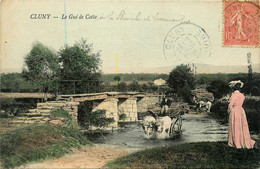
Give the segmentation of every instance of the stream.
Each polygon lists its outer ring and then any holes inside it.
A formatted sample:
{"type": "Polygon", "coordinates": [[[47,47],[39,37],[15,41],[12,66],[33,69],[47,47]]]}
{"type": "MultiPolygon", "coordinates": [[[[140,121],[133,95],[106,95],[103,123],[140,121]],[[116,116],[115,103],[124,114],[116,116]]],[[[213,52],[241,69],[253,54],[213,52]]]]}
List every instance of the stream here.
{"type": "Polygon", "coordinates": [[[141,148],[139,149],[174,145],[186,143],[196,142],[213,141],[223,141],[227,140],[228,130],[228,126],[220,124],[214,119],[213,119],[208,116],[197,115],[191,114],[186,114],[183,116],[182,129],[183,131],[179,138],[173,139],[164,140],[156,139],[145,139],[144,134],[141,123],[124,123],[122,129],[110,132],[102,137],[98,137],[90,140],[94,142],[94,143],[101,144],[121,146],[129,148],[141,148]]]}

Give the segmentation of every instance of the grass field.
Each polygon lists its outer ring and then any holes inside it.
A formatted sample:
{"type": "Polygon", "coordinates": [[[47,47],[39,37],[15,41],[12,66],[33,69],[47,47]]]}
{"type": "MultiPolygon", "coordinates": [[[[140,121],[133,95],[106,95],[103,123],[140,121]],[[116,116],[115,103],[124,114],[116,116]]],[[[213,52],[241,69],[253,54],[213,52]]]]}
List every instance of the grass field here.
{"type": "Polygon", "coordinates": [[[260,149],[237,149],[229,147],[226,142],[201,142],[199,143],[192,143],[175,146],[167,147],[163,147],[151,149],[140,151],[118,159],[114,161],[111,161],[106,165],[110,168],[256,168],[260,167],[260,149]]]}

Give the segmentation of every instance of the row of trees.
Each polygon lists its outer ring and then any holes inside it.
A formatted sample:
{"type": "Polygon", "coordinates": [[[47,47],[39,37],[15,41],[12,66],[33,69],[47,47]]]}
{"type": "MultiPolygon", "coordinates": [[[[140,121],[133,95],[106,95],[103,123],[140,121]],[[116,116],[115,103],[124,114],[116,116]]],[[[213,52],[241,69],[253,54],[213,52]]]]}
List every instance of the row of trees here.
{"type": "Polygon", "coordinates": [[[63,94],[87,92],[94,92],[100,85],[100,81],[101,73],[98,67],[101,65],[100,52],[93,52],[93,46],[83,39],[81,41],[77,42],[72,46],[66,46],[57,51],[51,49],[38,42],[34,44],[32,49],[29,54],[25,58],[25,62],[22,73],[24,78],[29,81],[35,84],[43,85],[43,92],[58,93],[63,94]],[[88,85],[85,83],[88,82],[88,85]]]}
{"type": "MultiPolygon", "coordinates": [[[[228,94],[231,90],[228,84],[230,81],[235,80],[240,80],[244,82],[244,86],[241,90],[246,94],[248,94],[256,96],[260,96],[260,78],[259,74],[251,74],[251,78],[249,81],[249,76],[246,74],[239,74],[233,75],[230,77],[225,77],[226,75],[221,74],[226,78],[225,79],[221,79],[221,77],[215,78],[217,77],[213,78],[208,82],[204,81],[204,83],[202,83],[207,90],[208,91],[212,93],[216,99],[218,99],[228,94]]],[[[204,76],[203,75],[200,77],[196,79],[195,76],[188,65],[179,65],[174,69],[170,72],[169,77],[167,81],[168,86],[172,89],[172,93],[176,93],[178,96],[183,98],[186,102],[190,103],[192,102],[191,100],[192,96],[191,94],[191,90],[195,88],[196,84],[197,86],[201,80],[207,80],[207,78],[200,78],[204,76]]]]}
{"type": "Polygon", "coordinates": [[[164,85],[162,86],[158,86],[156,85],[152,82],[145,83],[143,84],[139,84],[138,81],[134,81],[130,83],[122,82],[118,82],[120,83],[112,85],[109,83],[104,83],[104,85],[102,85],[102,91],[107,91],[107,92],[111,91],[126,92],[138,92],[155,93],[160,93],[165,92],[169,90],[169,87],[164,85]]]}
{"type": "MultiPolygon", "coordinates": [[[[25,58],[25,63],[23,68],[22,75],[27,81],[32,83],[36,86],[42,86],[44,93],[72,94],[96,92],[103,91],[101,88],[107,89],[107,86],[101,82],[101,71],[98,69],[101,64],[100,52],[93,52],[93,45],[89,43],[82,38],[81,41],[77,42],[72,46],[66,46],[57,51],[55,51],[38,42],[33,45],[32,49],[25,58]]],[[[208,91],[214,94],[215,98],[219,98],[226,94],[229,90],[228,84],[228,80],[236,80],[228,78],[224,80],[213,78],[216,76],[201,75],[195,76],[191,69],[188,65],[180,65],[171,71],[169,75],[157,75],[167,80],[167,84],[170,88],[169,92],[174,93],[181,97],[187,102],[191,102],[191,92],[195,87],[195,85],[202,84],[206,87],[208,91]]],[[[139,91],[146,91],[157,90],[158,86],[150,84],[139,85],[137,81],[133,81],[129,86],[123,82],[117,83],[116,90],[119,91],[126,91],[130,90],[139,91]]],[[[259,93],[260,86],[257,86],[260,78],[257,80],[251,80],[250,85],[246,83],[243,89],[245,93],[259,93]],[[253,89],[252,89],[247,86],[253,86],[253,89]]],[[[118,82],[122,79],[121,75],[117,75],[110,78],[118,82]]],[[[243,80],[241,77],[235,77],[247,83],[246,75],[243,80]]],[[[141,80],[146,78],[145,74],[141,74],[140,76],[141,80]]],[[[133,74],[128,74],[124,77],[132,78],[133,74]]]]}
{"type": "Polygon", "coordinates": [[[164,79],[168,79],[169,75],[170,74],[162,73],[161,74],[155,73],[120,73],[116,74],[116,73],[114,74],[103,74],[101,78],[103,82],[104,81],[107,82],[111,82],[115,81],[115,77],[119,76],[120,77],[120,81],[152,81],[160,78],[164,79]]]}

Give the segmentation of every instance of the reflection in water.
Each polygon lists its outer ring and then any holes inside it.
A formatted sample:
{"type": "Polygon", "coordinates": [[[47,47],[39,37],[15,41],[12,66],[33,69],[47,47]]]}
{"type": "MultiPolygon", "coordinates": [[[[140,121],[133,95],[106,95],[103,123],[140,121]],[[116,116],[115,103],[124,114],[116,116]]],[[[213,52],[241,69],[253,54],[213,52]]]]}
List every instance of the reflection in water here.
{"type": "Polygon", "coordinates": [[[130,148],[148,148],[173,145],[192,142],[213,141],[220,141],[227,140],[227,126],[222,125],[216,122],[217,121],[208,117],[183,117],[183,123],[182,127],[183,131],[182,135],[179,138],[175,139],[162,140],[156,139],[146,139],[144,136],[144,132],[140,123],[126,123],[122,129],[109,134],[105,135],[105,138],[100,137],[93,141],[96,143],[99,143],[113,145],[126,146],[130,148]]]}

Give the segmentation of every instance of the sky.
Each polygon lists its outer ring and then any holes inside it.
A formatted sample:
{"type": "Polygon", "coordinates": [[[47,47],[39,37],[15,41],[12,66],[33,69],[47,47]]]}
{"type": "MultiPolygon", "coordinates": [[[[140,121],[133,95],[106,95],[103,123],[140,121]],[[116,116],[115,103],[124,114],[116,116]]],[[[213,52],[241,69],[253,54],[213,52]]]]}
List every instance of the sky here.
{"type": "Polygon", "coordinates": [[[253,64],[260,64],[260,59],[259,48],[238,47],[227,47],[222,45],[223,31],[223,5],[221,0],[213,1],[146,1],[108,1],[58,0],[54,1],[50,0],[1,0],[1,71],[6,72],[21,71],[24,63],[24,58],[30,51],[33,44],[37,41],[57,51],[63,47],[66,43],[70,46],[82,38],[87,39],[88,43],[93,43],[94,52],[101,50],[102,68],[104,73],[116,73],[116,53],[118,56],[118,73],[129,73],[134,72],[141,73],[148,69],[154,69],[154,72],[160,73],[160,68],[188,62],[190,60],[195,63],[214,65],[218,66],[235,65],[247,65],[247,53],[251,53],[252,60],[253,64]],[[175,39],[177,44],[174,51],[166,49],[165,45],[165,41],[171,41],[170,36],[182,37],[175,31],[181,27],[185,35],[195,35],[194,38],[175,39]],[[43,13],[45,17],[49,16],[49,19],[42,19],[43,13]],[[62,16],[67,15],[67,19],[63,19],[62,16]],[[203,30],[206,32],[197,33],[203,30]],[[82,20],[79,15],[83,16],[82,20]]]}

